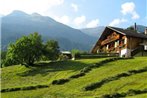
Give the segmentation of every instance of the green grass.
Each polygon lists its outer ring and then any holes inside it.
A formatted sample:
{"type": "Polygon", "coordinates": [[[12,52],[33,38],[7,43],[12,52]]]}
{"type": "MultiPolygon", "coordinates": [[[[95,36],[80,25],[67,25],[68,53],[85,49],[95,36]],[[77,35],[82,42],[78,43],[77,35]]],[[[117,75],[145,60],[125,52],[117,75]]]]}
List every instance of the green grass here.
{"type": "MultiPolygon", "coordinates": [[[[68,61],[49,64],[49,63],[40,64],[44,66],[42,67],[38,66],[30,69],[20,65],[7,67],[6,68],[2,68],[2,88],[20,87],[32,85],[43,84],[49,84],[48,88],[39,89],[35,90],[21,91],[2,93],[2,98],[19,98],[23,96],[28,98],[88,98],[99,97],[105,94],[112,94],[116,92],[120,93],[125,92],[126,92],[130,89],[134,89],[141,90],[145,88],[147,88],[147,72],[136,74],[126,77],[120,78],[119,80],[115,80],[107,83],[103,85],[103,86],[92,91],[85,91],[84,92],[83,87],[92,83],[100,81],[105,78],[117,75],[118,74],[131,70],[136,69],[134,70],[140,69],[147,66],[147,57],[138,57],[134,59],[122,60],[120,60],[108,63],[98,68],[93,69],[88,73],[84,76],[76,79],[73,79],[63,85],[51,85],[51,82],[55,79],[66,78],[78,72],[83,68],[90,65],[91,64],[98,62],[105,59],[106,58],[100,59],[84,59],[73,61],[68,61]]],[[[147,97],[147,94],[139,94],[141,95],[131,96],[126,97],[128,98],[143,98],[147,97]]]]}
{"type": "Polygon", "coordinates": [[[141,95],[131,96],[125,97],[128,98],[147,98],[147,94],[139,94],[141,95]]]}
{"type": "Polygon", "coordinates": [[[39,65],[42,65],[40,66],[36,66],[31,68],[27,68],[24,66],[18,65],[2,68],[2,88],[6,88],[15,87],[25,86],[41,84],[49,84],[55,79],[66,78],[78,72],[84,67],[89,65],[90,64],[98,62],[105,59],[106,58],[101,58],[103,59],[87,59],[72,61],[57,62],[51,63],[45,62],[39,65]]]}

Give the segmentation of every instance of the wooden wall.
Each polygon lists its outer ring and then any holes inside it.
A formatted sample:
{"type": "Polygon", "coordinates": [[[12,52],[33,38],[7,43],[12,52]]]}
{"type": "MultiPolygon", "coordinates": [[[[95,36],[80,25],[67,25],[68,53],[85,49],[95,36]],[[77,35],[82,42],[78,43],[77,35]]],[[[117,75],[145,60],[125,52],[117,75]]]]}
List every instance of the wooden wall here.
{"type": "Polygon", "coordinates": [[[144,39],[132,37],[127,37],[127,48],[130,49],[134,49],[140,46],[139,45],[139,44],[144,41],[142,40],[144,39]]]}

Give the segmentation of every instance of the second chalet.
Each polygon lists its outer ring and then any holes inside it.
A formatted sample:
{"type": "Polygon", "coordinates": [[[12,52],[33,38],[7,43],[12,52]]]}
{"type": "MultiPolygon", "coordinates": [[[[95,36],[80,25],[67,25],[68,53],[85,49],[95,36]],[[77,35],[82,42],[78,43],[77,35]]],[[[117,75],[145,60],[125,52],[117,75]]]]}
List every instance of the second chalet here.
{"type": "Polygon", "coordinates": [[[120,57],[129,57],[134,55],[140,50],[147,51],[147,27],[145,30],[144,34],[140,33],[136,30],[136,25],[134,30],[130,29],[125,29],[113,27],[107,26],[103,32],[99,39],[96,43],[91,52],[94,53],[118,53],[120,57]]]}

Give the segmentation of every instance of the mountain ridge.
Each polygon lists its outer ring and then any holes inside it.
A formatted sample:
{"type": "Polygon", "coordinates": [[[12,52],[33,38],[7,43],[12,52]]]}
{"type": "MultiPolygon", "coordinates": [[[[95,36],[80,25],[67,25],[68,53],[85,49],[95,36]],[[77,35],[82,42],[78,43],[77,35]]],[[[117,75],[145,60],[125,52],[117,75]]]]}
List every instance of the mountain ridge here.
{"type": "Polygon", "coordinates": [[[42,35],[42,36],[45,42],[48,39],[56,39],[57,41],[59,40],[62,42],[58,42],[63,45],[60,46],[62,50],[70,50],[74,48],[76,48],[82,50],[89,50],[96,39],[96,37],[92,37],[88,35],[77,29],[75,29],[73,28],[58,22],[51,18],[47,16],[43,16],[37,13],[29,14],[27,14],[21,11],[13,11],[13,12],[6,16],[2,17],[2,49],[6,47],[10,42],[14,42],[17,39],[24,35],[27,35],[34,32],[37,32],[42,35]],[[69,44],[69,47],[65,47],[63,46],[68,46],[69,44]],[[64,40],[61,41],[61,38],[62,39],[64,40]],[[67,45],[64,45],[65,44],[67,45]],[[80,46],[82,47],[79,47],[80,46]]]}
{"type": "MultiPolygon", "coordinates": [[[[2,46],[2,50],[6,50],[6,49],[8,45],[9,44],[16,41],[16,40],[22,36],[27,35],[34,32],[37,32],[42,35],[44,41],[46,41],[50,39],[54,39],[58,41],[61,50],[66,50],[77,49],[81,50],[90,51],[92,47],[93,47],[95,43],[101,35],[103,31],[105,28],[105,26],[101,26],[93,28],[90,28],[76,29],[66,25],[58,22],[51,18],[47,16],[43,16],[37,13],[28,14],[24,12],[17,10],[16,10],[11,13],[5,16],[2,16],[1,19],[1,26],[2,46]]],[[[144,32],[145,26],[139,25],[137,25],[137,28],[139,32],[144,32]]]]}

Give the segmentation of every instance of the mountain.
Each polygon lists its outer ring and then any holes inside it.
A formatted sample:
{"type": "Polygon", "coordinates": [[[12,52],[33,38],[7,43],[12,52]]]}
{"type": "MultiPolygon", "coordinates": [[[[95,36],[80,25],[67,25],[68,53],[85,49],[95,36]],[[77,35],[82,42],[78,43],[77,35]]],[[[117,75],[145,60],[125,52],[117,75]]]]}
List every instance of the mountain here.
{"type": "MultiPolygon", "coordinates": [[[[137,31],[141,32],[139,33],[144,33],[146,26],[140,25],[136,25],[137,29],[137,31]]],[[[134,26],[129,26],[132,27],[134,28],[134,26]]]]}
{"type": "Polygon", "coordinates": [[[105,28],[104,26],[98,26],[100,27],[91,28],[87,28],[81,29],[81,31],[90,36],[97,37],[98,39],[105,28]]]}
{"type": "Polygon", "coordinates": [[[75,29],[63,24],[58,22],[51,18],[47,16],[41,16],[40,14],[34,13],[30,15],[21,11],[13,11],[12,13],[6,16],[2,17],[1,27],[2,45],[2,50],[6,48],[9,43],[12,42],[17,41],[15,40],[21,37],[21,36],[31,34],[29,33],[37,32],[42,35],[44,41],[48,40],[49,39],[54,39],[58,41],[60,46],[60,49],[63,50],[70,50],[74,48],[82,50],[90,50],[90,49],[95,42],[97,38],[86,34],[79,30],[75,29]]]}
{"type": "MultiPolygon", "coordinates": [[[[99,38],[104,30],[106,28],[103,26],[98,26],[100,27],[92,28],[87,28],[81,29],[82,32],[90,36],[91,36],[99,38]]],[[[137,25],[137,29],[140,33],[144,33],[146,26],[141,25],[137,25]]],[[[131,26],[129,27],[133,27],[135,26],[131,26]]],[[[126,28],[125,27],[125,29],[126,29],[126,28]]]]}
{"type": "Polygon", "coordinates": [[[142,33],[144,33],[146,26],[141,25],[137,25],[137,30],[142,33]]]}

